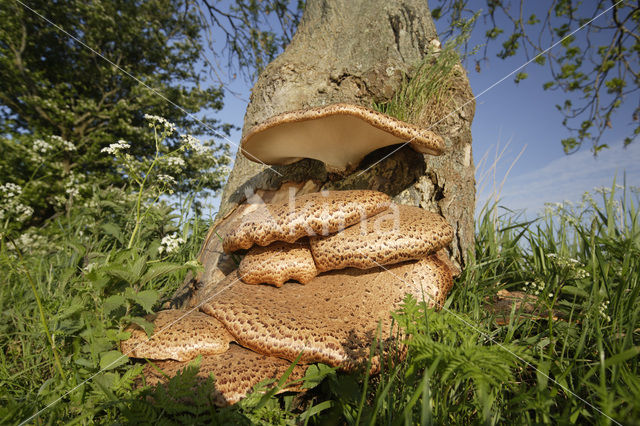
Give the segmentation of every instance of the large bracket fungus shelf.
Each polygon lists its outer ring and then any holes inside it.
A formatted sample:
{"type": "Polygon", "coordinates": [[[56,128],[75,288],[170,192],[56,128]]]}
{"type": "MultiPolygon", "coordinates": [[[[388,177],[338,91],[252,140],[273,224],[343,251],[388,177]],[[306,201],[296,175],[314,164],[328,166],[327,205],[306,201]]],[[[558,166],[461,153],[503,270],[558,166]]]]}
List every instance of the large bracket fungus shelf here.
{"type": "MultiPolygon", "coordinates": [[[[245,217],[242,223],[224,236],[223,245],[228,252],[249,249],[239,267],[216,285],[206,286],[196,293],[192,303],[200,312],[164,311],[151,317],[160,333],[150,339],[138,326],[131,326],[132,338],[122,343],[121,350],[133,357],[161,360],[157,365],[173,375],[190,360],[198,355],[203,355],[201,377],[211,372],[219,379],[213,394],[217,405],[233,404],[247,394],[256,383],[284,372],[289,361],[300,359],[293,376],[300,378],[308,363],[322,362],[349,371],[365,366],[380,324],[382,336],[394,335],[390,313],[398,308],[408,293],[437,309],[442,306],[452,286],[452,270],[441,251],[452,241],[452,228],[439,216],[419,208],[393,204],[386,194],[367,190],[312,193],[279,203],[263,205],[245,217]],[[165,332],[163,327],[182,316],[186,317],[165,332]]],[[[148,367],[145,371],[149,383],[163,382],[163,377],[148,367]]],[[[376,357],[371,365],[374,373],[379,365],[376,357]]]]}
{"type": "Polygon", "coordinates": [[[362,106],[342,103],[325,106],[288,112],[272,117],[250,129],[241,142],[242,153],[250,160],[271,165],[288,165],[307,157],[322,161],[329,172],[340,173],[354,169],[366,155],[377,149],[406,142],[417,152],[439,156],[444,151],[444,142],[442,138],[430,130],[424,129],[362,106]]]}

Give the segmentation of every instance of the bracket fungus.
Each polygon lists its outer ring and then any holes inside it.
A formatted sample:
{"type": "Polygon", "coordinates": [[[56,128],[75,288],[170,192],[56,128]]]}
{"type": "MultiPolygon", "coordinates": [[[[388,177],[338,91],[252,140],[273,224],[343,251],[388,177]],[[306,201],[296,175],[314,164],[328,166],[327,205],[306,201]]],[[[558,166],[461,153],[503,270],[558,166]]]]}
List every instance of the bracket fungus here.
{"type": "Polygon", "coordinates": [[[288,165],[307,157],[322,161],[330,172],[341,173],[356,167],[367,154],[379,148],[406,142],[417,152],[439,156],[444,151],[444,142],[442,138],[430,130],[424,129],[362,106],[342,103],[288,112],[274,116],[250,129],[241,141],[242,152],[249,160],[274,165],[288,165]]]}
{"type": "Polygon", "coordinates": [[[446,246],[452,241],[454,231],[442,216],[417,207],[393,204],[388,210],[337,233],[327,236],[310,238],[311,250],[319,272],[350,267],[364,269],[421,258],[446,246]]]}
{"type": "Polygon", "coordinates": [[[245,284],[271,284],[279,287],[285,282],[292,279],[304,284],[309,281],[317,275],[317,269],[307,241],[299,242],[294,243],[276,242],[264,247],[255,246],[250,249],[238,266],[238,275],[245,284]]]}
{"type": "Polygon", "coordinates": [[[275,241],[280,241],[292,243],[303,237],[318,235],[328,235],[336,232],[387,209],[391,202],[390,197],[383,193],[370,190],[350,190],[346,191],[329,191],[307,194],[293,198],[289,201],[273,204],[265,204],[247,215],[239,225],[223,238],[223,251],[230,252],[249,248],[254,244],[265,246],[275,241]]]}
{"type": "MultiPolygon", "coordinates": [[[[149,339],[141,328],[133,326],[131,339],[121,343],[122,351],[131,356],[159,360],[154,364],[170,377],[186,365],[186,360],[202,354],[199,376],[203,380],[211,372],[216,380],[212,396],[217,405],[233,404],[247,394],[257,382],[285,373],[290,361],[299,360],[292,377],[301,378],[308,363],[321,362],[349,371],[365,366],[370,355],[370,349],[379,329],[384,337],[396,335],[390,313],[399,308],[408,293],[436,308],[441,308],[453,284],[451,267],[443,248],[451,242],[453,231],[443,218],[420,208],[393,204],[388,195],[370,189],[306,194],[284,202],[263,205],[245,216],[223,239],[223,248],[226,252],[250,248],[237,268],[220,281],[208,283],[196,291],[192,303],[202,311],[191,313],[154,339],[149,339]],[[307,285],[283,284],[292,278],[307,285]]],[[[161,311],[153,319],[156,327],[164,327],[183,315],[184,311],[161,311]]],[[[163,382],[167,378],[148,365],[144,370],[149,384],[163,382]]],[[[370,372],[379,369],[379,358],[373,357],[370,372]]]]}
{"type": "MultiPolygon", "coordinates": [[[[256,384],[267,379],[279,379],[292,364],[288,361],[281,359],[262,355],[234,344],[232,344],[227,352],[215,355],[203,356],[199,366],[199,370],[197,375],[198,381],[204,382],[212,373],[215,379],[215,387],[212,392],[212,400],[215,405],[222,407],[234,404],[246,396],[256,384]]],[[[155,385],[166,382],[168,377],[172,377],[189,365],[187,362],[167,361],[157,361],[146,366],[143,371],[147,385],[155,385]]],[[[289,376],[289,382],[301,379],[304,375],[306,368],[302,366],[295,366],[289,376]]],[[[277,393],[293,390],[299,390],[300,382],[280,389],[277,393]]]]}
{"type": "Polygon", "coordinates": [[[147,320],[153,322],[155,327],[153,335],[149,338],[144,330],[139,325],[132,325],[126,331],[131,332],[131,338],[121,342],[121,351],[130,357],[182,361],[188,361],[201,354],[206,355],[219,354],[228,350],[230,342],[234,339],[220,322],[210,316],[198,311],[165,310],[149,316],[147,320]]]}
{"type": "Polygon", "coordinates": [[[451,270],[434,254],[415,261],[402,263],[385,268],[378,267],[365,270],[351,268],[319,275],[303,286],[285,285],[276,290],[268,286],[250,286],[239,281],[236,273],[232,273],[223,280],[223,291],[215,290],[216,298],[206,291],[199,293],[197,303],[204,312],[211,315],[223,323],[239,344],[262,354],[293,360],[300,355],[300,363],[322,362],[348,370],[366,363],[371,342],[375,338],[379,321],[382,326],[382,336],[390,336],[392,320],[389,313],[398,308],[408,293],[420,300],[425,300],[429,306],[441,306],[452,284],[451,270]]]}

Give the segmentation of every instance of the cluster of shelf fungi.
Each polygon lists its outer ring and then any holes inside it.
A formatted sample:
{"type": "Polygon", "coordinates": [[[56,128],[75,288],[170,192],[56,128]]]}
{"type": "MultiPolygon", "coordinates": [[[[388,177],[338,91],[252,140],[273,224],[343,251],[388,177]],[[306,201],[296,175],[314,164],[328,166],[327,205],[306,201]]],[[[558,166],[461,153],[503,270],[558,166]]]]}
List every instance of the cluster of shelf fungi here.
{"type": "MultiPolygon", "coordinates": [[[[379,357],[370,360],[370,348],[375,339],[394,335],[391,312],[398,309],[408,294],[436,309],[442,306],[453,284],[452,275],[457,272],[449,260],[447,249],[453,238],[453,229],[441,216],[418,207],[395,204],[387,194],[371,190],[318,191],[273,204],[263,204],[243,217],[239,225],[223,236],[224,252],[244,255],[237,268],[218,283],[204,286],[191,300],[192,311],[166,310],[152,315],[156,333],[150,338],[137,326],[130,327],[131,338],[121,343],[121,350],[130,357],[154,360],[143,370],[147,385],[162,383],[182,369],[195,357],[202,355],[198,377],[214,376],[213,400],[220,407],[238,402],[262,380],[280,377],[297,359],[289,380],[302,379],[308,364],[324,363],[348,372],[363,368],[370,362],[372,374],[379,368],[379,357]]],[[[250,130],[241,142],[242,152],[249,159],[270,164],[290,164],[303,158],[314,158],[324,162],[328,170],[339,173],[350,172],[370,152],[381,147],[407,142],[418,152],[439,155],[445,145],[438,135],[360,106],[336,104],[325,107],[296,111],[276,116],[250,130]]],[[[280,390],[298,390],[298,383],[280,390]]]]}

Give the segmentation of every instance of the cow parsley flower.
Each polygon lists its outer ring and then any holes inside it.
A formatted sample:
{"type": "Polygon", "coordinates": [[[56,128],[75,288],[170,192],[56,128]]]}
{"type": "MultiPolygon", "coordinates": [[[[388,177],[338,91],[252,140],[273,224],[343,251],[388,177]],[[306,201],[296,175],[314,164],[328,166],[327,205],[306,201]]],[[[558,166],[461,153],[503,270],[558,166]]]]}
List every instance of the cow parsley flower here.
{"type": "Polygon", "coordinates": [[[175,178],[169,175],[163,174],[159,174],[158,176],[158,180],[162,183],[168,186],[171,186],[176,184],[176,182],[175,178]]]}
{"type": "Polygon", "coordinates": [[[204,154],[207,150],[198,139],[190,135],[181,135],[182,142],[183,142],[186,147],[199,154],[204,154]]]}
{"type": "Polygon", "coordinates": [[[33,143],[33,150],[40,153],[45,154],[53,149],[53,146],[47,142],[41,139],[35,139],[33,143]]]}
{"type": "Polygon", "coordinates": [[[177,250],[179,246],[185,242],[183,238],[178,237],[177,233],[175,233],[166,236],[161,240],[161,244],[158,250],[158,254],[170,254],[177,250]]]}
{"type": "Polygon", "coordinates": [[[171,134],[176,131],[176,126],[164,118],[156,115],[144,114],[144,118],[149,122],[149,127],[153,127],[157,126],[163,130],[167,134],[171,134]]]}
{"type": "Polygon", "coordinates": [[[184,160],[180,157],[170,156],[164,158],[165,161],[168,167],[175,168],[180,170],[181,169],[186,165],[184,160]]]}
{"type": "Polygon", "coordinates": [[[130,144],[129,144],[125,141],[121,139],[122,140],[118,140],[118,142],[110,144],[109,146],[102,149],[100,153],[106,153],[110,154],[115,155],[120,152],[120,151],[125,150],[130,148],[130,144]]]}
{"type": "Polygon", "coordinates": [[[52,135],[50,139],[60,146],[63,150],[71,152],[72,151],[76,151],[76,146],[72,143],[66,140],[59,136],[56,135],[52,135]]]}

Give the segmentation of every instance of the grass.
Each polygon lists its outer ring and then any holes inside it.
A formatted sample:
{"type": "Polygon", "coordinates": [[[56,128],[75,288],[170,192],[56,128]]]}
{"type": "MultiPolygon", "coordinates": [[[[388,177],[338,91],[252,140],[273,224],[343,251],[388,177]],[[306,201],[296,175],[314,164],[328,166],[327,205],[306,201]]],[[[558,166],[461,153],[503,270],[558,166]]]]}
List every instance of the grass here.
{"type": "Polygon", "coordinates": [[[443,48],[435,45],[430,45],[426,56],[412,71],[410,76],[405,76],[398,89],[390,100],[372,103],[371,107],[375,110],[409,123],[420,125],[436,125],[442,121],[455,109],[454,100],[455,94],[465,93],[466,78],[460,65],[461,59],[457,49],[468,39],[471,24],[477,16],[461,27],[461,34],[445,44],[443,48]]]}
{"type": "Polygon", "coordinates": [[[640,294],[640,229],[637,192],[614,186],[597,201],[587,196],[581,206],[556,205],[535,220],[525,221],[516,213],[490,204],[481,211],[472,261],[458,280],[442,311],[426,310],[420,302],[408,299],[394,318],[410,335],[408,356],[402,363],[389,357],[380,376],[346,375],[321,365],[310,368],[305,382],[311,389],[304,395],[253,394],[234,407],[222,409],[212,407],[205,388],[192,391],[197,365],[172,381],[168,389],[134,389],[133,383],[142,368],[119,358],[116,343],[124,337],[122,331],[129,322],[143,323],[143,313],[160,307],[191,268],[206,229],[201,220],[172,217],[168,206],[154,208],[140,229],[140,237],[131,249],[126,247],[135,222],[130,218],[131,201],[117,194],[97,194],[93,208],[78,207],[41,228],[15,238],[23,260],[4,236],[0,250],[0,267],[3,272],[0,295],[0,423],[17,424],[54,403],[31,421],[37,423],[145,423],[322,424],[483,423],[640,424],[640,294]],[[550,317],[536,320],[521,317],[513,310],[506,325],[499,325],[485,305],[499,290],[524,291],[537,296],[542,310],[550,317]],[[186,241],[170,258],[159,258],[157,249],[163,236],[177,231],[186,241]],[[52,341],[46,336],[35,295],[39,298],[52,341]],[[58,353],[63,372],[57,368],[54,353],[58,353]],[[551,319],[558,311],[563,319],[551,319]]]}

